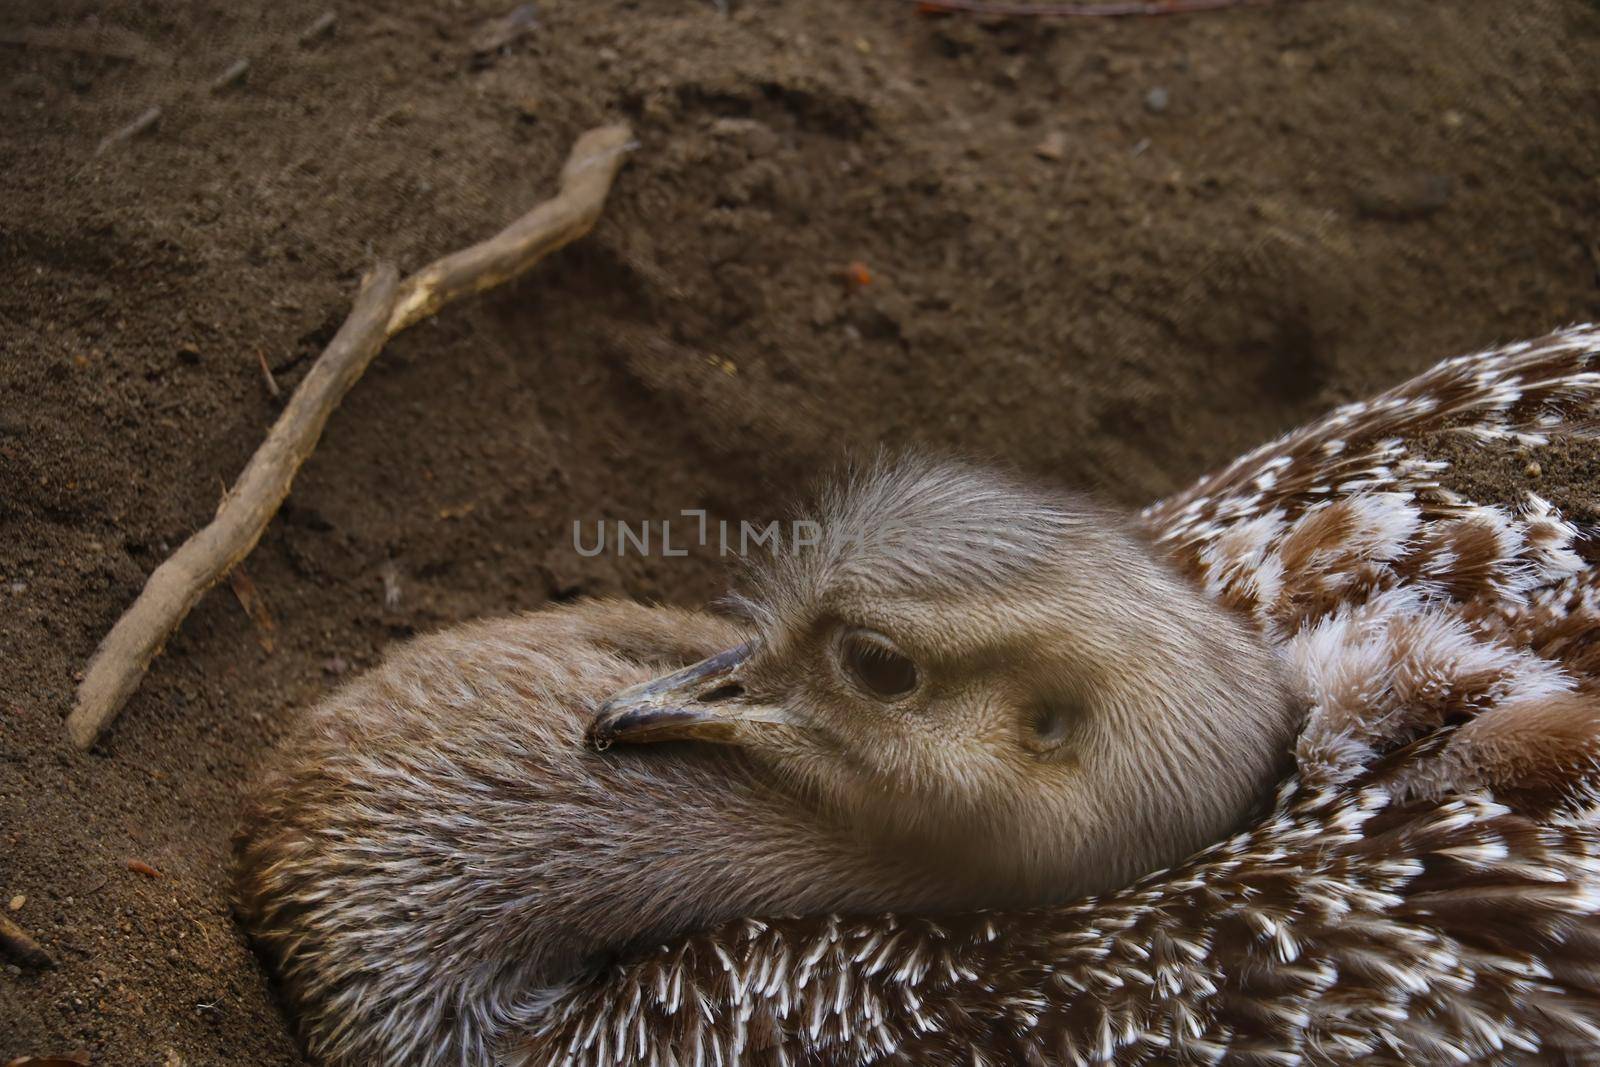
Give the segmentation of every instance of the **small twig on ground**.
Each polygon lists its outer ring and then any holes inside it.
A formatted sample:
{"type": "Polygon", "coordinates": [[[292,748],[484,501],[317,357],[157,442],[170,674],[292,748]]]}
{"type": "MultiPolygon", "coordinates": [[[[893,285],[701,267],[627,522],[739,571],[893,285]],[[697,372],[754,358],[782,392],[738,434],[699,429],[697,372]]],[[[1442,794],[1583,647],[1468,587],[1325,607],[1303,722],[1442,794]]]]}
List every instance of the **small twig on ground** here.
{"type": "Polygon", "coordinates": [[[153,127],[161,117],[163,109],[159,106],[152,106],[131,122],[108,135],[99,142],[95,150],[96,157],[115,145],[132,138],[153,127]]]}
{"type": "Polygon", "coordinates": [[[303,46],[311,44],[324,35],[332,31],[337,22],[337,14],[331,10],[321,15],[304,29],[298,36],[298,43],[303,46]]]}
{"type": "Polygon", "coordinates": [[[250,67],[249,59],[242,58],[235,61],[213,80],[207,88],[211,93],[222,92],[244,78],[250,67]]]}
{"type": "MultiPolygon", "coordinates": [[[[163,117],[164,109],[162,105],[155,105],[147,109],[130,123],[103,138],[96,147],[92,158],[98,158],[109,149],[150,129],[163,117]]],[[[205,86],[210,95],[220,93],[239,83],[250,70],[251,60],[241,56],[205,86]]],[[[301,47],[309,46],[333,29],[337,21],[337,15],[330,10],[311,23],[297,35],[296,40],[301,47]]],[[[195,95],[193,88],[185,87],[166,101],[166,107],[173,108],[195,95]]],[[[29,36],[16,39],[16,43],[33,43],[38,37],[29,36]]],[[[6,43],[13,40],[13,35],[0,35],[0,43],[6,43]]],[[[73,45],[75,49],[81,49],[81,43],[73,45]]]]}
{"type": "Polygon", "coordinates": [[[261,370],[266,388],[271,398],[278,399],[281,395],[281,390],[262,350],[258,348],[257,353],[258,363],[261,370]]]}
{"type": "Polygon", "coordinates": [[[595,223],[632,139],[628,127],[619,125],[590,130],[577,140],[562,171],[559,192],[486,241],[440,259],[400,282],[392,265],[379,265],[366,279],[349,317],[295,390],[270,432],[217,510],[211,523],[195,534],[153,572],[135,602],[114,625],[91,658],[67,722],[68,735],[79,748],[89,748],[120,711],[167,640],[202,595],[251,551],[287,494],[298,469],[314,449],[328,418],[389,337],[433,314],[452,301],[508,281],[550,253],[587,233],[595,223]]]}
{"type": "Polygon", "coordinates": [[[275,638],[276,624],[264,599],[243,565],[239,562],[228,573],[228,581],[238,601],[255,628],[258,643],[267,654],[275,652],[275,638]]]}
{"type": "Polygon", "coordinates": [[[1001,0],[906,0],[915,4],[921,13],[959,13],[1013,17],[1129,17],[1195,13],[1239,7],[1268,6],[1281,0],[1120,0],[1116,2],[1056,3],[1008,3],[1001,0]]]}
{"type": "Polygon", "coordinates": [[[0,914],[0,951],[16,960],[23,965],[40,969],[54,966],[54,960],[46,950],[30,935],[12,920],[0,914]]]}

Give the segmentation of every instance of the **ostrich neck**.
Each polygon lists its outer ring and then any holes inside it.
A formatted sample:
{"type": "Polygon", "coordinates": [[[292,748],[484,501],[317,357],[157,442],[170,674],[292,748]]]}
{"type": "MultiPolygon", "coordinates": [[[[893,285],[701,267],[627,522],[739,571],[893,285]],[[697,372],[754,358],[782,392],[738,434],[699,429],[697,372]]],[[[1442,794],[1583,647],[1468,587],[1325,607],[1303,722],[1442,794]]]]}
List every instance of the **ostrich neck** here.
{"type": "Polygon", "coordinates": [[[483,1004],[475,1019],[458,1019],[451,1025],[479,1028],[462,1046],[489,1045],[529,1024],[561,988],[619,955],[740,917],[953,910],[976,906],[981,900],[968,889],[958,889],[932,865],[892,854],[872,841],[832,824],[792,796],[778,792],[746,761],[729,751],[663,747],[585,756],[585,771],[562,798],[543,797],[547,817],[530,822],[526,802],[470,803],[477,823],[455,838],[455,863],[473,872],[465,890],[440,901],[445,932],[428,946],[439,978],[433,1002],[483,1004]]]}
{"type": "Polygon", "coordinates": [[[533,911],[541,928],[556,915],[584,954],[605,953],[742,916],[937,907],[948,891],[928,869],[834,823],[794,797],[779,791],[745,760],[725,751],[637,749],[600,757],[609,802],[593,805],[572,823],[550,828],[563,840],[526,858],[529,873],[537,872],[539,905],[533,911]],[[584,834],[584,848],[567,847],[576,833],[584,834]]]}

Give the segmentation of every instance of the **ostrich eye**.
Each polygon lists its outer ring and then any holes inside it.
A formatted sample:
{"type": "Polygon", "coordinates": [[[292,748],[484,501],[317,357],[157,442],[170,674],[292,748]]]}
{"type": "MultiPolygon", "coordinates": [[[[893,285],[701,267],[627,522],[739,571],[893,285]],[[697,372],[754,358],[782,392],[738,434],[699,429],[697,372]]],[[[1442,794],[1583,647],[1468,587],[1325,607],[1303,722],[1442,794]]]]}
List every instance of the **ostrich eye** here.
{"type": "Polygon", "coordinates": [[[915,664],[895,648],[887,638],[872,631],[854,629],[846,632],[840,641],[839,656],[845,671],[856,685],[872,696],[886,700],[902,697],[912,691],[918,683],[919,673],[915,664]]]}

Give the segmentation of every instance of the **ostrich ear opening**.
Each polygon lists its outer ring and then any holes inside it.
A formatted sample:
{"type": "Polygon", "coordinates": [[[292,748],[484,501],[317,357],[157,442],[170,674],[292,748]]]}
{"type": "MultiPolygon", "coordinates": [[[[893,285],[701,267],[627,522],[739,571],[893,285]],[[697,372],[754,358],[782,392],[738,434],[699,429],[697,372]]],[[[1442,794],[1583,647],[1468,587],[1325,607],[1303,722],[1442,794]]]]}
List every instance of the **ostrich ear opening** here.
{"type": "Polygon", "coordinates": [[[1034,702],[1025,709],[1021,717],[1021,743],[1026,750],[1043,757],[1055,757],[1079,737],[1087,722],[1087,708],[1082,698],[1074,694],[1057,693],[1034,702]]]}
{"type": "Polygon", "coordinates": [[[749,701],[739,674],[750,653],[749,645],[740,645],[669,675],[632,686],[613,695],[599,709],[587,732],[590,745],[600,752],[615,744],[639,744],[672,741],[695,741],[739,745],[748,742],[752,730],[789,721],[780,709],[749,701]]]}

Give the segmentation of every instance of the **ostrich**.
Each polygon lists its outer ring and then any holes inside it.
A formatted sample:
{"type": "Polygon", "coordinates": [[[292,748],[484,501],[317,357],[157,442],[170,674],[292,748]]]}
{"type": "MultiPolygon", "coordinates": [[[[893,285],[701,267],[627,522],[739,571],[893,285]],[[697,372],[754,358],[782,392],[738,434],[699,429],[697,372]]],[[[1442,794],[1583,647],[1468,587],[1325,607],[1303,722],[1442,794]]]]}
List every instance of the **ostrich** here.
{"type": "Polygon", "coordinates": [[[1342,409],[1128,522],[1078,497],[958,464],[915,459],[865,470],[824,495],[821,544],[768,562],[734,603],[739,618],[604,602],[475,624],[414,642],[316,709],[249,810],[238,840],[240,913],[280,980],[312,1054],[323,1063],[1131,1063],[1580,1062],[1600,1037],[1600,837],[1592,811],[1600,728],[1600,583],[1582,532],[1533,495],[1517,513],[1453,496],[1414,442],[1446,426],[1497,445],[1577,431],[1597,410],[1597,330],[1583,328],[1445,364],[1375,401],[1342,409]]]}

